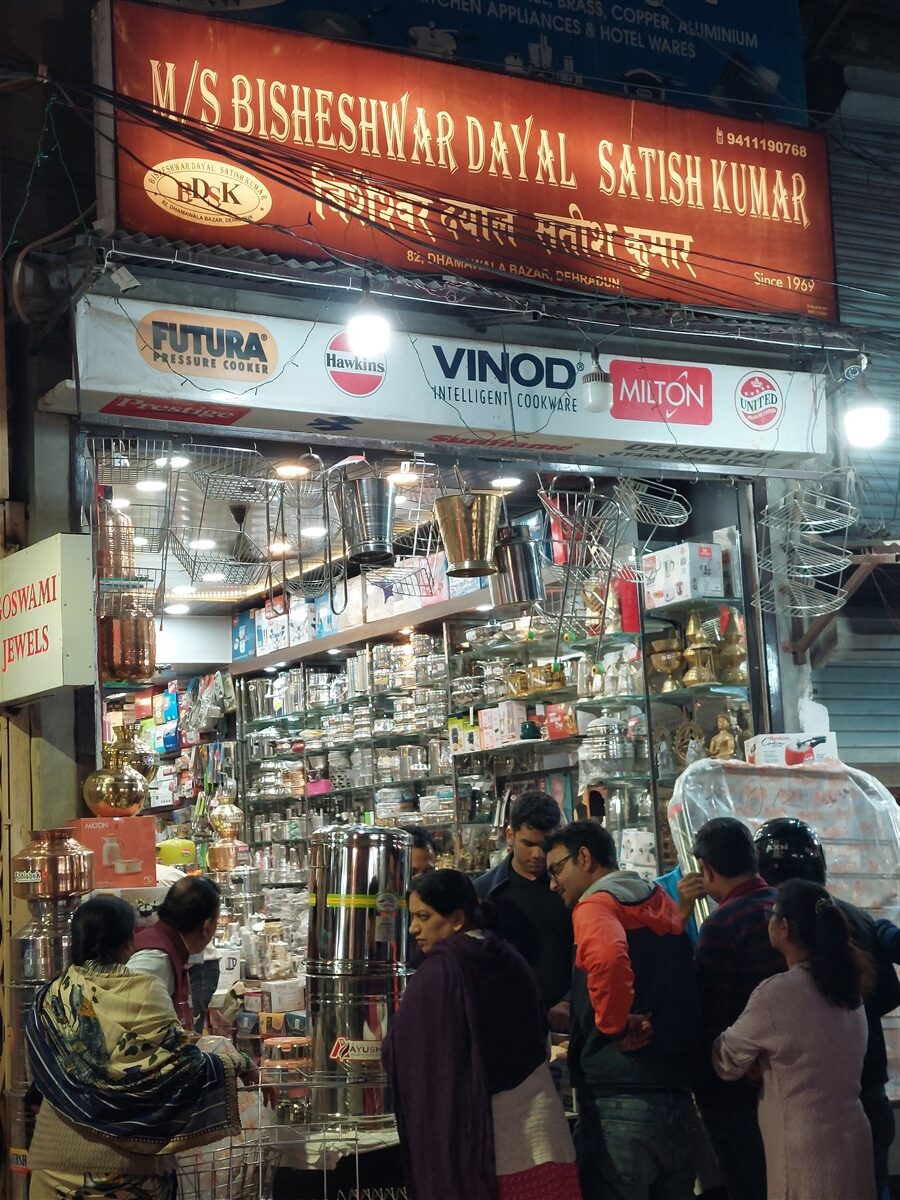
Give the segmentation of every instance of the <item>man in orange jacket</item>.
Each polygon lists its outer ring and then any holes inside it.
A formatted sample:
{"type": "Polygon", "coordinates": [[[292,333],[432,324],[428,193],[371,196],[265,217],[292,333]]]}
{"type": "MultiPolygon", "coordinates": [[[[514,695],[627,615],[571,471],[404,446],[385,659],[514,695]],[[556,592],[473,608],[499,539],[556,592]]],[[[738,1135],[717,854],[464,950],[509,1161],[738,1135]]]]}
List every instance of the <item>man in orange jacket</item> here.
{"type": "Polygon", "coordinates": [[[576,821],[548,839],[547,866],[553,885],[572,912],[576,950],[571,997],[572,1025],[568,1061],[580,1108],[574,1137],[584,1200],[646,1200],[651,1194],[661,1200],[691,1200],[696,1172],[692,1144],[697,1129],[691,1087],[699,1044],[699,1020],[690,941],[684,936],[678,907],[662,889],[633,872],[619,870],[614,842],[608,831],[596,821],[576,821]]]}

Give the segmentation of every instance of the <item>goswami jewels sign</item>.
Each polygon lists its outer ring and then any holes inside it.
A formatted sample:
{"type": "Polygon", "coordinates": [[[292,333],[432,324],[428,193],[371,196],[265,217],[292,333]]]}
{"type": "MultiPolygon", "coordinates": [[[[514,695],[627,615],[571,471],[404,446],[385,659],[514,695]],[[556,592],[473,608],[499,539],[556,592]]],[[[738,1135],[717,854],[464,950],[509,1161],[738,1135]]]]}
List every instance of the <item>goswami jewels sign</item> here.
{"type": "Polygon", "coordinates": [[[773,124],[755,123],[493,74],[351,45],[114,0],[111,26],[115,89],[146,107],[117,117],[119,223],[142,232],[310,257],[374,260],[409,271],[523,280],[584,291],[835,318],[831,224],[824,142],[818,133],[773,124]]]}

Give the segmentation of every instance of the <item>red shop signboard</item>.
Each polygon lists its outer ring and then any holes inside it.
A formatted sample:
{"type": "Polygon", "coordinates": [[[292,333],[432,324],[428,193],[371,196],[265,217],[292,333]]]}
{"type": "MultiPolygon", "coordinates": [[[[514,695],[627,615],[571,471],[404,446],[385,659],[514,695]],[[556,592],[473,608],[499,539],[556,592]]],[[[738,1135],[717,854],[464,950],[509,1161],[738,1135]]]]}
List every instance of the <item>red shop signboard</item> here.
{"type": "Polygon", "coordinates": [[[126,228],[173,238],[253,248],[295,257],[374,261],[407,271],[523,281],[612,296],[652,297],[733,309],[796,312],[834,321],[833,253],[825,144],[818,132],[746,121],[518,79],[367,48],[115,0],[112,9],[113,82],[128,107],[116,111],[118,220],[126,228]]]}

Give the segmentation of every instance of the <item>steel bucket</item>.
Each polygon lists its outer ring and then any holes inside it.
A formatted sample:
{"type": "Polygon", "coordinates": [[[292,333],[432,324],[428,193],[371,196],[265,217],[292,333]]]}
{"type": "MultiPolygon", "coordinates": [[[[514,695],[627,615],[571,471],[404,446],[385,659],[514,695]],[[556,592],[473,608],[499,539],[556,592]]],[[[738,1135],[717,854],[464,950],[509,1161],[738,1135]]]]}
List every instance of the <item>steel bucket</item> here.
{"type": "Polygon", "coordinates": [[[496,574],[497,566],[494,557],[495,543],[501,508],[501,494],[485,491],[474,491],[436,498],[435,512],[448,561],[447,574],[451,576],[484,576],[496,574]]]}
{"type": "Polygon", "coordinates": [[[497,570],[489,579],[491,600],[496,605],[502,606],[541,601],[546,598],[541,568],[539,544],[531,537],[529,529],[525,526],[506,526],[498,531],[495,555],[497,570]]]}
{"type": "Polygon", "coordinates": [[[366,476],[356,479],[343,479],[341,486],[342,503],[341,507],[344,517],[348,560],[354,563],[372,566],[391,566],[395,560],[393,549],[393,534],[396,488],[389,480],[375,476],[366,476]]]}

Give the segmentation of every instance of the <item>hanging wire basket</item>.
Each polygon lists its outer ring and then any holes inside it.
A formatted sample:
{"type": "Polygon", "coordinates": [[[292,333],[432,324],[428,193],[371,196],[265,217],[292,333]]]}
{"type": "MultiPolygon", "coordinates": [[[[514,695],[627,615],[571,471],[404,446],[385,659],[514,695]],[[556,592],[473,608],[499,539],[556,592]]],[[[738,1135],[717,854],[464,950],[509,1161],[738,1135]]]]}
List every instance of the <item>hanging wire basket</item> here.
{"type": "Polygon", "coordinates": [[[822,616],[839,611],[846,603],[847,593],[843,587],[819,580],[815,582],[786,578],[773,579],[760,589],[758,597],[759,607],[767,613],[781,612],[788,616],[810,617],[822,616]]]}
{"type": "Polygon", "coordinates": [[[618,508],[610,498],[595,490],[593,480],[589,479],[587,489],[558,488],[553,480],[547,488],[540,487],[537,494],[544,511],[545,523],[543,539],[548,567],[557,579],[586,579],[604,569],[604,554],[609,558],[609,552],[601,549],[619,523],[620,515],[618,508]]]}
{"type": "Polygon", "coordinates": [[[781,572],[798,579],[819,578],[842,572],[852,562],[852,552],[845,547],[815,541],[801,536],[795,540],[788,540],[782,546],[783,561],[779,568],[772,548],[761,557],[759,563],[760,571],[775,574],[781,572]]]}
{"type": "Polygon", "coordinates": [[[204,495],[205,500],[217,500],[232,504],[277,503],[285,485],[277,476],[271,463],[257,450],[214,446],[190,446],[191,458],[187,473],[204,495]]]}
{"type": "Polygon", "coordinates": [[[770,529],[803,534],[825,534],[839,532],[850,528],[858,520],[859,510],[848,500],[833,496],[811,485],[796,485],[790,494],[774,505],[766,507],[761,518],[761,523],[770,529]]]}
{"type": "Polygon", "coordinates": [[[250,586],[260,583],[267,569],[269,561],[262,549],[242,530],[235,528],[229,530],[215,529],[182,529],[171,531],[170,538],[171,549],[175,557],[188,574],[192,583],[208,582],[226,586],[250,586]],[[214,547],[202,549],[191,548],[191,541],[214,542],[214,547]],[[206,575],[216,575],[216,580],[204,580],[206,575]]]}
{"type": "Polygon", "coordinates": [[[689,502],[672,487],[656,481],[639,478],[626,478],[620,480],[613,489],[613,498],[622,513],[627,519],[656,528],[674,528],[686,523],[692,511],[689,502]]]}
{"type": "Polygon", "coordinates": [[[171,439],[104,437],[91,437],[85,439],[85,464],[92,466],[94,482],[97,486],[134,486],[149,479],[165,481],[168,489],[173,445],[171,439]]]}

